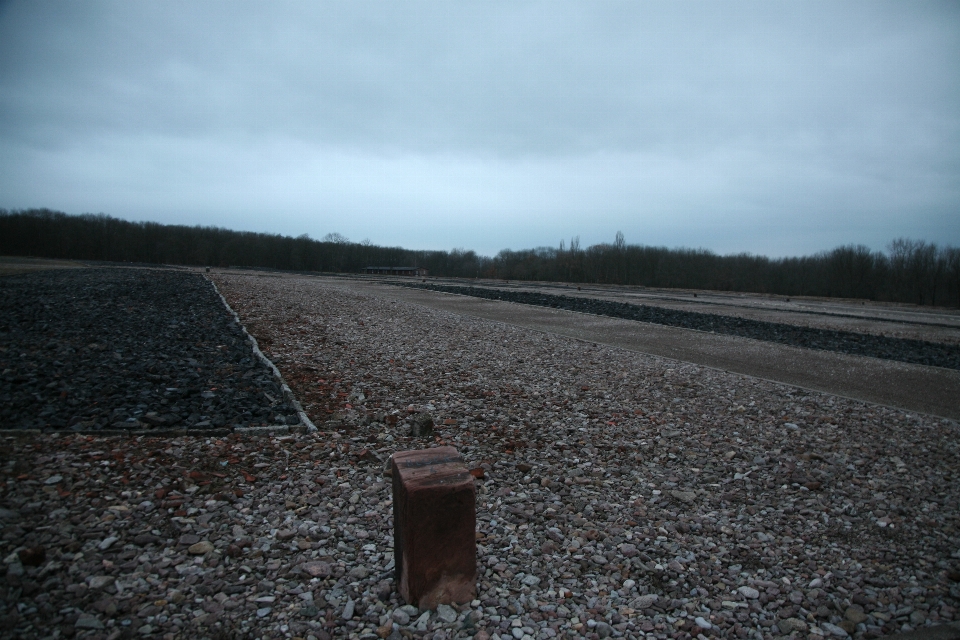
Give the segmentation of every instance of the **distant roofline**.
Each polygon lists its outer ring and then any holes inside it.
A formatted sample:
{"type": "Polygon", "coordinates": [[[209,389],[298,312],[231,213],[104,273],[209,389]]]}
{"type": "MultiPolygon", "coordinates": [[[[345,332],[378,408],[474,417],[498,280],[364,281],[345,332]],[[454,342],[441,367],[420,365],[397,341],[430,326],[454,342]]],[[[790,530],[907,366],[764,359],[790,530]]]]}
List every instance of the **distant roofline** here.
{"type": "Polygon", "coordinates": [[[385,266],[368,266],[364,269],[372,269],[395,270],[413,270],[422,269],[419,267],[407,267],[385,266]]]}

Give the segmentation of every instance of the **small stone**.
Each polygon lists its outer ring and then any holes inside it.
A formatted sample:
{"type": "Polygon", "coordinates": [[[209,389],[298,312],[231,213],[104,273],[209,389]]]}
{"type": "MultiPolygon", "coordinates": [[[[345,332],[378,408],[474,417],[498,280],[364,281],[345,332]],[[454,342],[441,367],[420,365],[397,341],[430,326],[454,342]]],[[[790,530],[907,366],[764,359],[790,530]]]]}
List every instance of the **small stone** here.
{"type": "Polygon", "coordinates": [[[265,617],[271,613],[272,609],[271,607],[265,607],[256,609],[256,614],[259,619],[265,617]]]}
{"type": "Polygon", "coordinates": [[[856,624],[850,620],[844,619],[837,624],[845,631],[849,634],[853,634],[856,630],[856,624]]]}
{"type": "Polygon", "coordinates": [[[635,557],[638,553],[637,547],[633,544],[629,543],[624,543],[620,548],[620,552],[624,557],[629,558],[635,557]]]}
{"type": "Polygon", "coordinates": [[[119,537],[110,536],[101,541],[98,546],[98,550],[104,551],[110,548],[113,544],[119,540],[119,537]]]}
{"type": "Polygon", "coordinates": [[[659,596],[656,594],[648,594],[639,597],[634,600],[632,604],[633,608],[641,611],[649,608],[659,600],[659,596]]]}
{"type": "Polygon", "coordinates": [[[856,625],[866,621],[867,617],[863,610],[863,608],[859,606],[850,606],[845,612],[845,618],[856,625]]]}
{"type": "Polygon", "coordinates": [[[302,570],[312,577],[317,578],[325,578],[330,576],[332,572],[332,568],[329,562],[316,561],[305,563],[301,566],[302,570]]]}
{"type": "Polygon", "coordinates": [[[282,529],[276,532],[276,537],[278,540],[285,541],[289,540],[293,538],[297,535],[295,531],[287,529],[282,529]]]}
{"type": "Polygon", "coordinates": [[[808,626],[806,622],[795,617],[791,617],[781,621],[777,624],[780,630],[783,634],[789,634],[795,632],[807,632],[808,626]]]}
{"type": "Polygon", "coordinates": [[[53,485],[61,482],[64,478],[60,475],[54,475],[47,478],[44,482],[45,485],[53,485]]]}
{"type": "Polygon", "coordinates": [[[117,611],[117,600],[113,598],[102,598],[94,603],[93,607],[98,611],[111,618],[117,611]]]}
{"type": "Polygon", "coordinates": [[[439,604],[436,610],[438,617],[446,623],[451,623],[457,620],[457,612],[451,607],[445,604],[439,604]]]}
{"type": "Polygon", "coordinates": [[[623,582],[623,583],[622,587],[624,591],[628,591],[633,588],[636,584],[636,582],[632,579],[628,579],[623,582]]]}
{"type": "Polygon", "coordinates": [[[145,546],[151,544],[157,543],[160,539],[156,536],[151,534],[138,534],[134,539],[134,543],[140,546],[145,546]]]}
{"type": "Polygon", "coordinates": [[[799,428],[797,424],[789,422],[785,422],[783,426],[789,430],[798,430],[799,428]]]}
{"type": "Polygon", "coordinates": [[[738,588],[738,592],[748,599],[755,599],[759,598],[759,591],[751,587],[747,586],[742,586],[738,588]]]}
{"type": "Polygon", "coordinates": [[[410,620],[410,616],[403,610],[398,608],[391,613],[391,618],[398,624],[402,626],[409,624],[410,620]]]}
{"type": "Polygon", "coordinates": [[[4,508],[0,507],[0,520],[10,521],[19,519],[20,515],[11,510],[4,508]]]}
{"type": "Polygon", "coordinates": [[[426,625],[430,618],[430,611],[428,610],[422,613],[413,624],[419,630],[425,630],[426,625]]]}
{"type": "Polygon", "coordinates": [[[348,600],[342,611],[342,618],[345,620],[349,620],[353,618],[355,611],[355,603],[353,599],[348,599],[348,600]]]}
{"type": "Polygon", "coordinates": [[[152,634],[154,630],[153,626],[149,624],[146,624],[138,628],[138,633],[142,635],[148,635],[152,634]]]}
{"type": "Polygon", "coordinates": [[[140,421],[154,427],[161,426],[165,424],[164,418],[160,416],[155,412],[148,412],[139,418],[140,421]]]}
{"type": "Polygon", "coordinates": [[[516,463],[516,469],[521,473],[525,474],[531,471],[533,467],[529,464],[525,463],[516,463]]]}
{"type": "Polygon", "coordinates": [[[426,413],[421,413],[414,417],[412,427],[412,436],[420,438],[428,438],[433,436],[434,430],[434,423],[432,417],[426,413]]]}
{"type": "Polygon", "coordinates": [[[194,555],[203,555],[210,552],[214,550],[214,547],[212,543],[208,541],[202,541],[194,544],[190,546],[187,550],[189,554],[194,555]]]}
{"type": "Polygon", "coordinates": [[[89,629],[100,630],[104,629],[104,625],[94,616],[85,613],[80,615],[74,623],[74,627],[78,629],[89,629]]]}
{"type": "Polygon", "coordinates": [[[691,504],[695,501],[696,493],[692,491],[686,491],[672,490],[670,493],[672,497],[686,504],[691,504]]]}
{"type": "Polygon", "coordinates": [[[388,637],[391,633],[393,629],[392,625],[389,621],[376,629],[376,633],[378,637],[384,639],[388,637]]]}
{"type": "Polygon", "coordinates": [[[828,622],[823,622],[818,624],[823,630],[833,636],[840,637],[846,637],[849,635],[846,630],[839,626],[828,622]]]}
{"type": "Polygon", "coordinates": [[[532,587],[536,587],[540,582],[540,578],[536,576],[532,575],[528,575],[523,578],[522,583],[527,586],[532,587]]]}
{"type": "Polygon", "coordinates": [[[45,547],[39,546],[29,548],[20,550],[18,555],[21,565],[28,566],[37,567],[44,563],[46,556],[45,547]]]}
{"type": "Polygon", "coordinates": [[[183,534],[179,539],[178,544],[182,546],[189,546],[197,543],[201,541],[201,537],[194,534],[183,534]]]}
{"type": "Polygon", "coordinates": [[[711,623],[701,616],[697,616],[694,621],[696,625],[702,629],[707,630],[711,629],[713,625],[711,623]]]}
{"type": "Polygon", "coordinates": [[[594,631],[598,636],[600,638],[607,638],[611,636],[613,631],[611,626],[605,622],[598,622],[595,626],[594,631]]]}
{"type": "Polygon", "coordinates": [[[357,580],[362,580],[368,577],[369,573],[369,569],[362,565],[358,565],[350,570],[348,574],[352,579],[357,580]]]}
{"type": "Polygon", "coordinates": [[[101,589],[111,584],[115,581],[113,577],[109,576],[104,576],[99,576],[87,577],[87,584],[90,589],[101,589]]]}

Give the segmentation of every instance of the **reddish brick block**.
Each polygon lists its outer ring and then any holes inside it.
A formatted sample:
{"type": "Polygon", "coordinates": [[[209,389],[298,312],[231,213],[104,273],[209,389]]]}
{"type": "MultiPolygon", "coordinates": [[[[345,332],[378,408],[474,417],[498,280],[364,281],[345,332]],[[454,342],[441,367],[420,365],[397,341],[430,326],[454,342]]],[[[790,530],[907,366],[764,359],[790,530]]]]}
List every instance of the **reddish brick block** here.
{"type": "Polygon", "coordinates": [[[396,578],[399,592],[406,602],[422,609],[435,609],[438,604],[464,603],[475,599],[477,578],[476,545],[475,481],[454,447],[446,446],[422,450],[398,452],[393,455],[393,474],[394,544],[396,578]]]}

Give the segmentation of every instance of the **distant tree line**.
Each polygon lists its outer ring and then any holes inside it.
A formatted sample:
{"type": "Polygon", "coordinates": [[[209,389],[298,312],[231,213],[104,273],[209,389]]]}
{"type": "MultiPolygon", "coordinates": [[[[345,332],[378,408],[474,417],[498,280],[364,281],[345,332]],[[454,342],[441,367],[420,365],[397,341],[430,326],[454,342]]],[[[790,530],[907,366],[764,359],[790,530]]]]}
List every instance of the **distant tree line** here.
{"type": "Polygon", "coordinates": [[[810,256],[773,259],[749,254],[720,256],[703,249],[676,249],[626,244],[619,232],[613,244],[602,243],[581,250],[577,237],[566,247],[499,252],[487,270],[492,276],[507,279],[619,284],[653,287],[735,291],[798,296],[838,297],[960,307],[960,248],[900,238],[890,243],[886,252],[874,251],[863,245],[842,246],[810,256]]]}
{"type": "Polygon", "coordinates": [[[9,211],[0,209],[0,250],[1,254],[70,259],[191,265],[256,267],[298,271],[359,272],[366,266],[420,266],[437,276],[556,281],[748,292],[800,296],[840,297],[960,307],[960,248],[897,238],[882,253],[861,245],[844,246],[810,256],[772,259],[748,254],[720,256],[704,249],[675,249],[627,244],[620,232],[614,241],[581,248],[578,237],[558,247],[515,251],[505,250],[493,257],[480,256],[471,250],[417,251],[352,242],[335,233],[320,240],[198,226],[166,225],[148,222],[130,222],[103,215],[74,216],[43,209],[9,211]]]}
{"type": "Polygon", "coordinates": [[[186,265],[257,267],[284,270],[330,272],[359,272],[366,266],[422,266],[432,274],[475,277],[483,260],[471,251],[416,251],[395,247],[380,247],[367,242],[355,243],[334,232],[319,241],[304,235],[295,238],[281,235],[235,231],[214,227],[167,225],[150,222],[131,222],[100,214],[70,215],[44,209],[12,211],[0,209],[0,254],[86,260],[186,265]]]}

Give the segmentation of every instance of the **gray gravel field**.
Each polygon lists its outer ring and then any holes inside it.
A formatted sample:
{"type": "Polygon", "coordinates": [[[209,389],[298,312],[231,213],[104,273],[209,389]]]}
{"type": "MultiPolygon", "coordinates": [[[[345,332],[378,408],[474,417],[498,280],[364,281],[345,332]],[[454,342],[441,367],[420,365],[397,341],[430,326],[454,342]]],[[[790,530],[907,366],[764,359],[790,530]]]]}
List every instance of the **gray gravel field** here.
{"type": "Polygon", "coordinates": [[[208,281],[200,275],[186,270],[100,267],[41,271],[0,277],[0,421],[3,429],[82,430],[210,429],[299,423],[295,408],[287,404],[272,371],[252,353],[249,342],[208,281]]]}
{"type": "Polygon", "coordinates": [[[7,637],[306,638],[607,638],[871,638],[956,620],[960,596],[960,482],[957,471],[958,426],[955,422],[816,393],[694,365],[472,318],[350,290],[327,279],[213,274],[216,284],[287,380],[320,433],[284,437],[132,438],[50,434],[7,439],[0,460],[0,548],[5,566],[0,623],[7,637]],[[422,612],[398,602],[394,590],[390,482],[383,465],[394,451],[441,444],[455,445],[478,477],[479,597],[470,604],[422,612]],[[428,414],[434,433],[414,439],[410,426],[428,414]]]}
{"type": "Polygon", "coordinates": [[[402,286],[480,298],[513,302],[521,304],[553,308],[618,318],[785,344],[791,346],[864,356],[960,370],[960,346],[927,341],[799,325],[699,311],[692,311],[626,302],[540,292],[511,290],[502,288],[415,283],[403,283],[402,286]]]}

